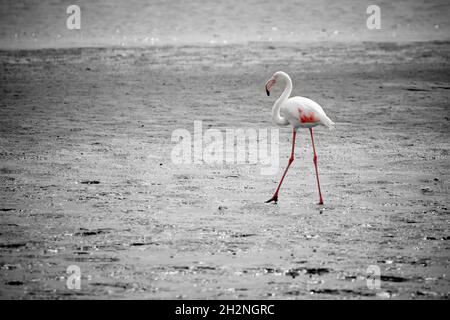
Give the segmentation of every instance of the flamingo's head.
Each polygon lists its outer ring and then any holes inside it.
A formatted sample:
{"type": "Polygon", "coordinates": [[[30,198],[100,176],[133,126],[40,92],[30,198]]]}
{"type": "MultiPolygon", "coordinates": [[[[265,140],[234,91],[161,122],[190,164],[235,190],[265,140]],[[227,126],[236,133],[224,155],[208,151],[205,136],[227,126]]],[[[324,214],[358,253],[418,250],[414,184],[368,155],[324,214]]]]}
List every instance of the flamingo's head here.
{"type": "Polygon", "coordinates": [[[279,72],[275,72],[270,79],[266,82],[265,87],[267,95],[270,96],[270,92],[273,86],[275,85],[279,78],[281,73],[281,71],[277,71],[279,72]]]}

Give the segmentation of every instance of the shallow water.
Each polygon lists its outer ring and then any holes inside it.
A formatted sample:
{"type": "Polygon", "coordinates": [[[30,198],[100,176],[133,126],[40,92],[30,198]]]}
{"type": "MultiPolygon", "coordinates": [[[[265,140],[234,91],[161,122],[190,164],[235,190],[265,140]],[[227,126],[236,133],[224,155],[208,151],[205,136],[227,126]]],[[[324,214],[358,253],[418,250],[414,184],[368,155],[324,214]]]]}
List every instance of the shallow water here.
{"type": "Polygon", "coordinates": [[[2,1],[0,5],[0,48],[35,48],[113,46],[135,47],[182,44],[227,44],[244,43],[250,41],[288,42],[335,41],[414,41],[449,40],[450,28],[448,21],[450,6],[447,0],[425,1],[413,0],[377,1],[381,14],[381,30],[369,30],[366,25],[368,6],[374,4],[373,1],[346,0],[342,1],[321,0],[307,1],[295,1],[285,0],[276,2],[265,0],[243,1],[234,0],[226,1],[217,1],[195,0],[191,1],[171,0],[148,1],[142,0],[121,1],[117,0],[87,1],[76,1],[81,10],[81,30],[68,30],[66,26],[67,14],[66,9],[71,3],[47,0],[37,1],[20,0],[18,1],[2,1]]]}

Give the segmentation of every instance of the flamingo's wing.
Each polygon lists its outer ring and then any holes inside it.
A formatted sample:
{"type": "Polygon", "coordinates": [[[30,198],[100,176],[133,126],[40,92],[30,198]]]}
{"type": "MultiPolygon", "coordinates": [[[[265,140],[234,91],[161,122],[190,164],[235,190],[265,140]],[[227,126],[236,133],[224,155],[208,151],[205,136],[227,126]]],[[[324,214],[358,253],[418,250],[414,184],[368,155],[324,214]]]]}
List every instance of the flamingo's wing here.
{"type": "Polygon", "coordinates": [[[316,123],[320,123],[330,128],[335,124],[327,116],[322,108],[319,104],[312,100],[304,97],[297,97],[299,96],[288,99],[286,103],[286,110],[290,117],[292,122],[293,118],[294,118],[301,124],[316,123]]]}

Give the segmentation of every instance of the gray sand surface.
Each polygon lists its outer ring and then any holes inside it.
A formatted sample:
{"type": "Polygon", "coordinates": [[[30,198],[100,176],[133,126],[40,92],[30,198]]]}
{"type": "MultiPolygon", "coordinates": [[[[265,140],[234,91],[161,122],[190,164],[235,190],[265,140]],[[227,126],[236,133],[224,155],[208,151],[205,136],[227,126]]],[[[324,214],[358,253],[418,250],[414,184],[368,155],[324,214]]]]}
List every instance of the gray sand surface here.
{"type": "MultiPolygon", "coordinates": [[[[440,42],[398,44],[369,42],[357,44],[295,44],[283,43],[216,46],[166,46],[142,49],[71,49],[0,52],[1,69],[0,74],[0,298],[341,298],[449,298],[449,153],[450,43],[440,42]],[[264,176],[259,173],[260,165],[174,165],[169,157],[172,149],[171,134],[177,127],[193,131],[193,120],[202,120],[205,127],[272,128],[270,110],[280,88],[270,98],[265,95],[263,83],[276,70],[286,70],[294,80],[294,93],[317,100],[337,125],[335,130],[316,129],[316,142],[325,206],[319,207],[308,131],[299,131],[296,159],[285,181],[278,205],[264,203],[272,194],[280,175],[264,176]],[[77,264],[82,272],[81,291],[66,289],[66,267],[77,264]],[[366,268],[374,264],[381,268],[381,290],[370,290],[366,284],[366,268]],[[81,182],[100,181],[96,185],[81,182]]],[[[288,128],[280,128],[280,167],[284,167],[289,154],[291,133],[288,128]]]]}

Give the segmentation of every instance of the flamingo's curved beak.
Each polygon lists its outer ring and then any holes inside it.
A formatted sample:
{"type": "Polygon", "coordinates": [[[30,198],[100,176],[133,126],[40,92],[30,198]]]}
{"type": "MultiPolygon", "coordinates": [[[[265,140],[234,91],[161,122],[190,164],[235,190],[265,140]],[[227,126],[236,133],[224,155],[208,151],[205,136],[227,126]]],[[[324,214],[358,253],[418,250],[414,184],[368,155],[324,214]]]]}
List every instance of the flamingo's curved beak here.
{"type": "Polygon", "coordinates": [[[267,95],[268,96],[270,96],[270,91],[273,86],[275,83],[275,79],[272,78],[270,79],[266,82],[265,87],[267,95]]]}

